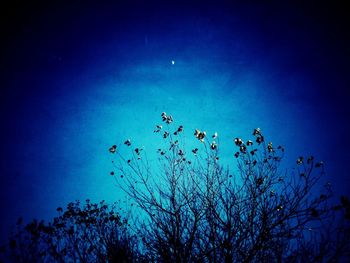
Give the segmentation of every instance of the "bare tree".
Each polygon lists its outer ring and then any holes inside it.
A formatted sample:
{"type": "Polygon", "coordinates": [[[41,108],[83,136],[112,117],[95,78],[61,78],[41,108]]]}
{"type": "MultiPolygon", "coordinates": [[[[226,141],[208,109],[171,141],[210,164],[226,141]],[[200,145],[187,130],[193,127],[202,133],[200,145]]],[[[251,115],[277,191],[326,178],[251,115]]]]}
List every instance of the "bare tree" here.
{"type": "Polygon", "coordinates": [[[233,138],[232,161],[236,166],[224,168],[221,163],[220,142],[217,132],[209,137],[206,132],[195,129],[193,138],[199,147],[188,148],[185,143],[182,125],[174,126],[172,116],[162,113],[164,125],[157,125],[154,132],[162,140],[156,150],[156,160],[148,159],[145,148],[134,146],[130,139],[109,148],[114,168],[110,175],[115,177],[117,184],[131,200],[128,207],[122,213],[120,205],[109,207],[103,201],[98,204],[86,203],[82,208],[78,202],[68,204],[67,209],[57,208],[59,215],[50,223],[34,221],[24,227],[20,221],[8,244],[10,259],[15,262],[195,262],[350,262],[350,202],[347,197],[341,196],[339,205],[334,203],[331,185],[326,183],[319,194],[315,189],[319,186],[321,177],[324,173],[323,161],[315,161],[313,157],[298,157],[294,169],[289,173],[279,167],[284,155],[284,148],[267,141],[259,128],[254,129],[250,139],[233,138]]]}
{"type": "Polygon", "coordinates": [[[331,186],[326,184],[322,193],[316,194],[314,190],[315,186],[324,172],[323,161],[316,162],[312,156],[306,157],[300,156],[296,161],[296,168],[292,173],[282,172],[279,166],[284,154],[284,148],[280,146],[275,147],[271,141],[267,143],[260,129],[254,129],[251,140],[244,141],[240,138],[235,138],[233,142],[238,151],[233,151],[232,158],[237,158],[237,169],[231,172],[228,168],[224,169],[220,164],[219,141],[217,133],[209,137],[205,131],[195,130],[193,139],[201,142],[200,147],[188,150],[183,143],[183,125],[173,127],[173,117],[163,112],[161,116],[165,126],[157,125],[154,133],[162,137],[164,147],[157,149],[158,159],[157,165],[151,164],[142,148],[135,148],[130,140],[125,141],[123,146],[113,145],[109,151],[117,157],[113,160],[118,185],[138,206],[140,215],[138,223],[134,226],[136,232],[142,239],[145,254],[149,261],[169,262],[306,262],[336,260],[344,256],[349,249],[349,220],[343,220],[342,224],[331,224],[337,217],[335,211],[349,209],[345,200],[340,207],[333,207],[329,201],[332,195],[331,186]],[[127,155],[121,147],[129,147],[131,152],[127,155]]]}

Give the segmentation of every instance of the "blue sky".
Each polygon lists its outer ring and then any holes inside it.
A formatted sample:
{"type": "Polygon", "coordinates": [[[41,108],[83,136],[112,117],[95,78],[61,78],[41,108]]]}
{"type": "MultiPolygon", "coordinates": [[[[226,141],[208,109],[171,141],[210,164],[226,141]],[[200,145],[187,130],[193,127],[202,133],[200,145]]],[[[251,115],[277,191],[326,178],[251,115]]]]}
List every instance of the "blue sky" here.
{"type": "Polygon", "coordinates": [[[312,154],[326,162],[326,179],[332,182],[337,194],[346,193],[349,186],[348,150],[350,143],[347,139],[349,109],[348,104],[349,73],[347,44],[346,19],[340,5],[322,6],[281,3],[239,5],[229,4],[206,4],[202,2],[180,5],[139,4],[124,4],[37,4],[6,9],[2,54],[1,139],[1,210],[6,211],[1,226],[2,236],[21,214],[28,220],[34,217],[49,218],[55,215],[55,208],[77,199],[106,200],[110,202],[122,196],[109,175],[111,166],[108,148],[129,138],[151,152],[158,148],[157,139],[153,133],[154,126],[161,121],[160,112],[172,114],[177,125],[184,125],[186,135],[191,138],[194,128],[219,133],[223,158],[227,162],[233,161],[233,137],[248,138],[255,127],[260,127],[268,139],[287,148],[285,167],[292,168],[298,156],[312,154]]]}

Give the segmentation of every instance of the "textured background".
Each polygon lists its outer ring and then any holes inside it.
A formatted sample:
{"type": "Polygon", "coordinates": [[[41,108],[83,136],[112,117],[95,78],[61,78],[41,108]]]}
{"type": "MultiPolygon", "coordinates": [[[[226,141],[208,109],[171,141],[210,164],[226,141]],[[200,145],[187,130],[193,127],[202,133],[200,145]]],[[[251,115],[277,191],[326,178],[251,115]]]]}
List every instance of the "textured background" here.
{"type": "Polygon", "coordinates": [[[163,110],[174,116],[177,125],[183,124],[187,135],[191,138],[194,128],[219,133],[222,152],[222,163],[233,163],[234,148],[232,140],[235,136],[250,137],[253,128],[261,127],[268,139],[285,146],[287,151],[284,166],[290,170],[300,154],[312,154],[325,161],[327,174],[324,179],[332,182],[337,194],[346,193],[349,186],[349,94],[349,44],[346,10],[341,4],[324,5],[311,1],[307,4],[276,1],[263,4],[250,3],[243,5],[223,3],[210,4],[199,1],[183,4],[138,2],[99,4],[92,2],[67,4],[49,1],[44,3],[35,2],[23,5],[15,2],[10,6],[1,8],[1,131],[0,188],[1,208],[1,235],[3,239],[10,227],[21,214],[27,220],[36,217],[48,219],[55,215],[55,208],[77,199],[98,201],[104,199],[110,202],[121,197],[110,175],[111,165],[107,148],[130,137],[137,145],[144,145],[151,156],[157,147],[158,138],[153,133],[154,125],[160,123],[160,114],[163,110]]]}

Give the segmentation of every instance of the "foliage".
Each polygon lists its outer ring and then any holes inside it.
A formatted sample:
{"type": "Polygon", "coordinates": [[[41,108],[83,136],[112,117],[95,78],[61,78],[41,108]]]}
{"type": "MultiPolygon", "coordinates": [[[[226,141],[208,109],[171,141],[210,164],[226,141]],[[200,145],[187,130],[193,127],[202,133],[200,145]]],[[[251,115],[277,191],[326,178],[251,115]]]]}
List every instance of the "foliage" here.
{"type": "Polygon", "coordinates": [[[10,260],[14,262],[132,262],[136,257],[136,243],[134,238],[128,235],[127,228],[128,223],[126,218],[124,218],[116,211],[114,206],[111,208],[103,201],[98,204],[86,200],[85,204],[82,208],[79,202],[69,203],[65,211],[61,207],[57,208],[59,216],[54,218],[53,221],[47,224],[41,221],[34,220],[23,227],[22,219],[18,219],[16,232],[10,237],[8,255],[10,260]]]}

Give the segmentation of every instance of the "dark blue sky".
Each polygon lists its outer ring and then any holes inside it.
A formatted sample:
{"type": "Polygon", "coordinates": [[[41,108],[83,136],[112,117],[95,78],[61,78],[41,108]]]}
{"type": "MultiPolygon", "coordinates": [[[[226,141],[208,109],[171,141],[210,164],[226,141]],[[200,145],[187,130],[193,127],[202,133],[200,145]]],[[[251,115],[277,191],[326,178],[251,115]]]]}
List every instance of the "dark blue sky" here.
{"type": "Polygon", "coordinates": [[[66,4],[48,1],[49,3],[18,4],[1,8],[1,134],[1,208],[2,212],[1,237],[7,232],[9,226],[18,216],[48,218],[55,214],[55,208],[75,199],[117,200],[120,196],[109,173],[111,168],[108,146],[131,138],[151,153],[158,147],[153,132],[154,125],[160,123],[160,112],[165,111],[173,115],[178,124],[183,124],[189,137],[195,128],[220,133],[223,159],[233,163],[233,138],[237,136],[248,137],[254,127],[261,127],[270,141],[284,145],[287,149],[285,167],[292,168],[299,154],[312,154],[326,162],[326,179],[332,182],[337,193],[346,193],[349,186],[350,141],[348,137],[349,123],[349,37],[345,7],[340,4],[323,5],[313,0],[307,4],[279,1],[262,4],[230,4],[226,2],[207,4],[200,1],[183,4],[169,4],[130,2],[126,3],[102,4],[93,1],[83,4],[66,4]]]}

